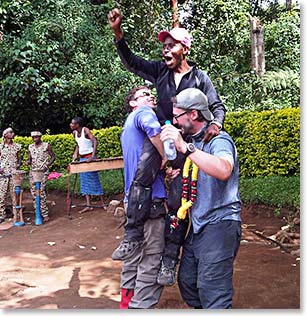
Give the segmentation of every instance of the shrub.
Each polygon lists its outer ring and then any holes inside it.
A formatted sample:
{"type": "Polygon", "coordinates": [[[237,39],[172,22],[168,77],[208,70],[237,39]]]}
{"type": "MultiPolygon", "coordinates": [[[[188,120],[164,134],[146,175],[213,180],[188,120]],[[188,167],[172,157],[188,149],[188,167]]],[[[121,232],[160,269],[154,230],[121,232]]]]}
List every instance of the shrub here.
{"type": "Polygon", "coordinates": [[[250,112],[228,113],[225,122],[225,128],[234,139],[238,150],[240,165],[240,173],[242,177],[259,177],[276,175],[287,176],[298,175],[300,172],[300,110],[297,108],[272,111],[256,112],[250,112]]]}
{"type": "MultiPolygon", "coordinates": [[[[300,175],[300,112],[299,108],[290,108],[292,109],[275,110],[260,112],[250,112],[246,111],[234,113],[228,113],[225,122],[225,129],[233,138],[236,144],[239,156],[241,177],[260,177],[277,175],[282,176],[300,175]]],[[[58,135],[43,135],[42,140],[51,143],[57,159],[50,170],[65,170],[71,161],[73,152],[75,147],[75,142],[71,134],[60,134],[58,135]]],[[[92,131],[98,140],[97,157],[100,158],[117,157],[122,155],[120,143],[120,139],[121,127],[114,127],[92,131]]],[[[26,151],[28,146],[32,141],[30,137],[16,137],[15,142],[22,144],[23,154],[23,161],[27,159],[26,151]]],[[[27,166],[22,168],[27,170],[27,166]]]]}

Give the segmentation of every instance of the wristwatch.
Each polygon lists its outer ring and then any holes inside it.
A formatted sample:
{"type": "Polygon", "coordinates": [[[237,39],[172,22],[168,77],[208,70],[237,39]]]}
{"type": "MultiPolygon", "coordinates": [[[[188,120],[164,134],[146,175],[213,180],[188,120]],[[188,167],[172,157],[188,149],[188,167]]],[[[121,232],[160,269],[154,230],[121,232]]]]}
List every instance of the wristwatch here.
{"type": "Polygon", "coordinates": [[[185,153],[186,158],[188,156],[196,151],[196,147],[195,146],[193,143],[187,143],[187,149],[185,153]]]}

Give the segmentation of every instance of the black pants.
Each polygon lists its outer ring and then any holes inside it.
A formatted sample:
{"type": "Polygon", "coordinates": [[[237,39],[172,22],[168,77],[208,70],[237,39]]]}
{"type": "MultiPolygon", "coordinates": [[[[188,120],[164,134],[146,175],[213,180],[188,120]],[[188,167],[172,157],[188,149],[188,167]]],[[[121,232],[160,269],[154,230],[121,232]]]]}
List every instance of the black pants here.
{"type": "MultiPolygon", "coordinates": [[[[161,216],[162,208],[156,207],[154,202],[153,205],[151,196],[152,190],[152,185],[159,173],[162,160],[160,154],[147,137],[144,142],[143,149],[134,179],[129,191],[127,210],[127,223],[125,227],[125,234],[124,239],[133,240],[144,240],[144,225],[147,219],[161,216]]],[[[171,182],[169,186],[169,192],[167,201],[169,212],[166,217],[165,236],[166,241],[163,259],[167,266],[171,267],[177,264],[179,252],[185,236],[188,225],[188,220],[178,220],[178,226],[174,229],[171,228],[171,221],[176,214],[181,202],[181,176],[179,176],[171,182]]],[[[173,168],[183,168],[185,157],[181,154],[177,152],[177,158],[171,164],[173,168]]]]}

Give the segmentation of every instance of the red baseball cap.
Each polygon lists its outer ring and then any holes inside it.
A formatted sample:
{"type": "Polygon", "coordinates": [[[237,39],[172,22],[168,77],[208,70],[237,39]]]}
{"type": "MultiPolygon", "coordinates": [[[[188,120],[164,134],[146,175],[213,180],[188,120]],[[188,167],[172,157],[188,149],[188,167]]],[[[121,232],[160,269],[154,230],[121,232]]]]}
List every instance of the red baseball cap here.
{"type": "Polygon", "coordinates": [[[185,28],[176,27],[169,31],[161,31],[158,35],[158,39],[160,42],[164,42],[166,38],[166,37],[170,36],[171,37],[175,40],[179,42],[189,48],[191,47],[191,45],[193,38],[185,28]]]}

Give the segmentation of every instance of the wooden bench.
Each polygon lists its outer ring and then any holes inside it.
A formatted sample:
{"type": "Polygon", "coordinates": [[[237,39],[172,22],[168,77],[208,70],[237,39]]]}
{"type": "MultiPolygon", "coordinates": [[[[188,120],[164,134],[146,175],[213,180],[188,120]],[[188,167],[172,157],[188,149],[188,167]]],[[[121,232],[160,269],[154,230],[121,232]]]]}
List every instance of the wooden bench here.
{"type": "MultiPolygon", "coordinates": [[[[80,206],[85,206],[85,204],[78,205],[72,203],[74,191],[75,191],[76,182],[78,173],[85,172],[99,171],[106,170],[119,169],[123,169],[124,167],[123,157],[113,157],[109,158],[97,159],[89,162],[85,161],[79,162],[71,162],[67,168],[67,192],[66,205],[68,217],[71,218],[71,209],[73,205],[75,207],[80,206]],[[70,178],[72,174],[76,174],[75,178],[74,185],[72,192],[71,189],[70,178]]],[[[103,205],[99,206],[92,206],[95,207],[102,208],[105,206],[103,205]]]]}

